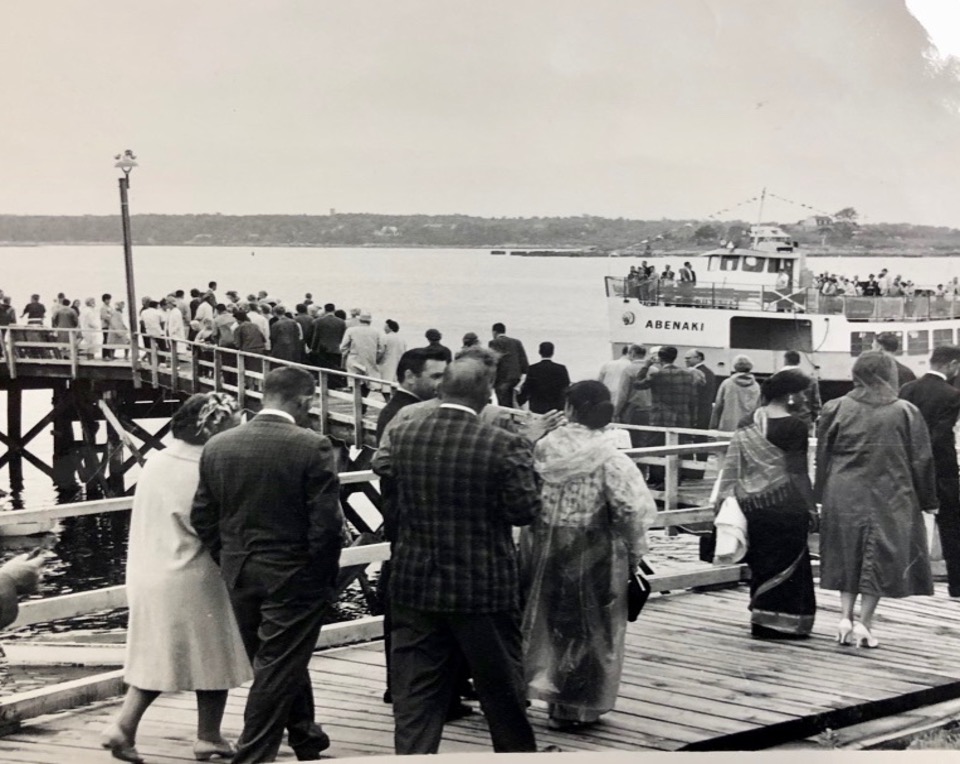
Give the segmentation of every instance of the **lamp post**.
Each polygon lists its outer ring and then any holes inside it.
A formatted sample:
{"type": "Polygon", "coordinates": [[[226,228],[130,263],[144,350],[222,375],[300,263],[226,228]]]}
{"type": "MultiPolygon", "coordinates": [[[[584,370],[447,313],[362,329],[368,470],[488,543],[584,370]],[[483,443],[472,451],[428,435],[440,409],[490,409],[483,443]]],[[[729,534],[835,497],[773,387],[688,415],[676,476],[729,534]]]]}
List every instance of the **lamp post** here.
{"type": "Polygon", "coordinates": [[[133,372],[133,380],[135,387],[141,386],[138,372],[139,362],[139,349],[136,337],[136,331],[138,327],[138,317],[135,292],[132,250],[132,242],[128,201],[129,177],[131,170],[138,165],[135,155],[128,149],[121,154],[115,156],[116,161],[114,166],[123,171],[123,176],[118,179],[120,195],[124,251],[124,259],[128,315],[128,322],[130,345],[130,359],[133,372]]]}

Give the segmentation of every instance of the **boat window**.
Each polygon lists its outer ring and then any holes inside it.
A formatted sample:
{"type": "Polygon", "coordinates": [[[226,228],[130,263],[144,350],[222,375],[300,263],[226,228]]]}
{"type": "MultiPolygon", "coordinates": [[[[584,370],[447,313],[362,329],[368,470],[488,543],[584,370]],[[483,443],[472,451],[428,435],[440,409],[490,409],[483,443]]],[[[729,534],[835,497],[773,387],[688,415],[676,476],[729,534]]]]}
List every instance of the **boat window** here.
{"type": "Polygon", "coordinates": [[[781,265],[781,260],[777,258],[767,258],[767,272],[772,273],[778,273],[780,269],[781,265]]]}
{"type": "Polygon", "coordinates": [[[872,349],[874,340],[876,336],[876,332],[851,332],[850,349],[851,356],[857,357],[863,353],[872,349]]]}
{"type": "Polygon", "coordinates": [[[763,271],[766,258],[749,256],[745,256],[743,259],[742,270],[746,272],[761,272],[763,271]]]}
{"type": "Polygon", "coordinates": [[[929,332],[925,330],[907,331],[907,353],[912,355],[925,354],[929,351],[928,338],[929,340],[929,332]]]}
{"type": "Polygon", "coordinates": [[[708,258],[708,262],[707,271],[714,271],[718,269],[720,258],[715,256],[711,256],[708,258]]]}
{"type": "Polygon", "coordinates": [[[933,329],[933,348],[953,344],[953,329],[933,329]]]}
{"type": "Polygon", "coordinates": [[[720,271],[737,271],[739,260],[739,256],[721,256],[721,264],[720,271]]]}

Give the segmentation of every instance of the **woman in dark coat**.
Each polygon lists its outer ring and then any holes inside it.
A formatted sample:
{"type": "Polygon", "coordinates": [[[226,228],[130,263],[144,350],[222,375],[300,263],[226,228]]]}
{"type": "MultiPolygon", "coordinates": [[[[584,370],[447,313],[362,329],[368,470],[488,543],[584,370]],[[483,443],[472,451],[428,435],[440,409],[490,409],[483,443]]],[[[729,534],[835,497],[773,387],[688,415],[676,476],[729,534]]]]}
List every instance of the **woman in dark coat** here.
{"type": "Polygon", "coordinates": [[[854,390],[824,405],[818,427],[816,494],[822,503],[821,540],[821,588],[841,591],[842,618],[838,626],[837,642],[876,647],[878,642],[871,632],[874,611],[880,598],[934,594],[922,512],[936,512],[938,505],[929,432],[916,406],[898,398],[896,390],[897,369],[892,359],[876,351],[861,354],[853,368],[854,390]],[[860,620],[853,621],[856,596],[861,595],[860,620]]]}

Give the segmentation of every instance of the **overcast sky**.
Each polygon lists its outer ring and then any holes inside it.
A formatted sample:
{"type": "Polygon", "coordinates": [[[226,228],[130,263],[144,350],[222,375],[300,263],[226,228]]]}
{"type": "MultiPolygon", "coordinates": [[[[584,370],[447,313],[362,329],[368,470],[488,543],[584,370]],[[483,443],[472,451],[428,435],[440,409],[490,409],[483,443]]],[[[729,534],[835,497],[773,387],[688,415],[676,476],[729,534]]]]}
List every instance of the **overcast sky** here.
{"type": "MultiPolygon", "coordinates": [[[[757,194],[762,187],[828,212],[853,205],[868,222],[901,221],[960,226],[960,62],[945,55],[960,52],[960,14],[956,0],[910,0],[911,7],[935,31],[930,37],[902,0],[374,0],[334,3],[315,0],[96,0],[5,0],[0,8],[0,66],[4,112],[0,141],[0,213],[44,214],[113,213],[118,208],[113,155],[129,146],[142,163],[131,178],[133,212],[322,214],[328,211],[528,216],[586,214],[640,218],[701,218],[757,194]]],[[[771,204],[766,216],[787,222],[804,216],[804,209],[771,204]]]]}

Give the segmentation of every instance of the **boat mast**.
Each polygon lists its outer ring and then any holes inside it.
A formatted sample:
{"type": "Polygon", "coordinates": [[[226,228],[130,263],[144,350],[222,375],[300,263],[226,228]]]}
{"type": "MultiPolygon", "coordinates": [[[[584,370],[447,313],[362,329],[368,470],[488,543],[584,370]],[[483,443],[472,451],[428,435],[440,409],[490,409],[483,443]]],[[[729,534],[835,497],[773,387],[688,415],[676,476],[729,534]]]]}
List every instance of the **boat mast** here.
{"type": "Polygon", "coordinates": [[[758,226],[762,224],[763,209],[766,193],[766,188],[764,187],[761,194],[758,213],[758,217],[757,224],[758,226]]]}

